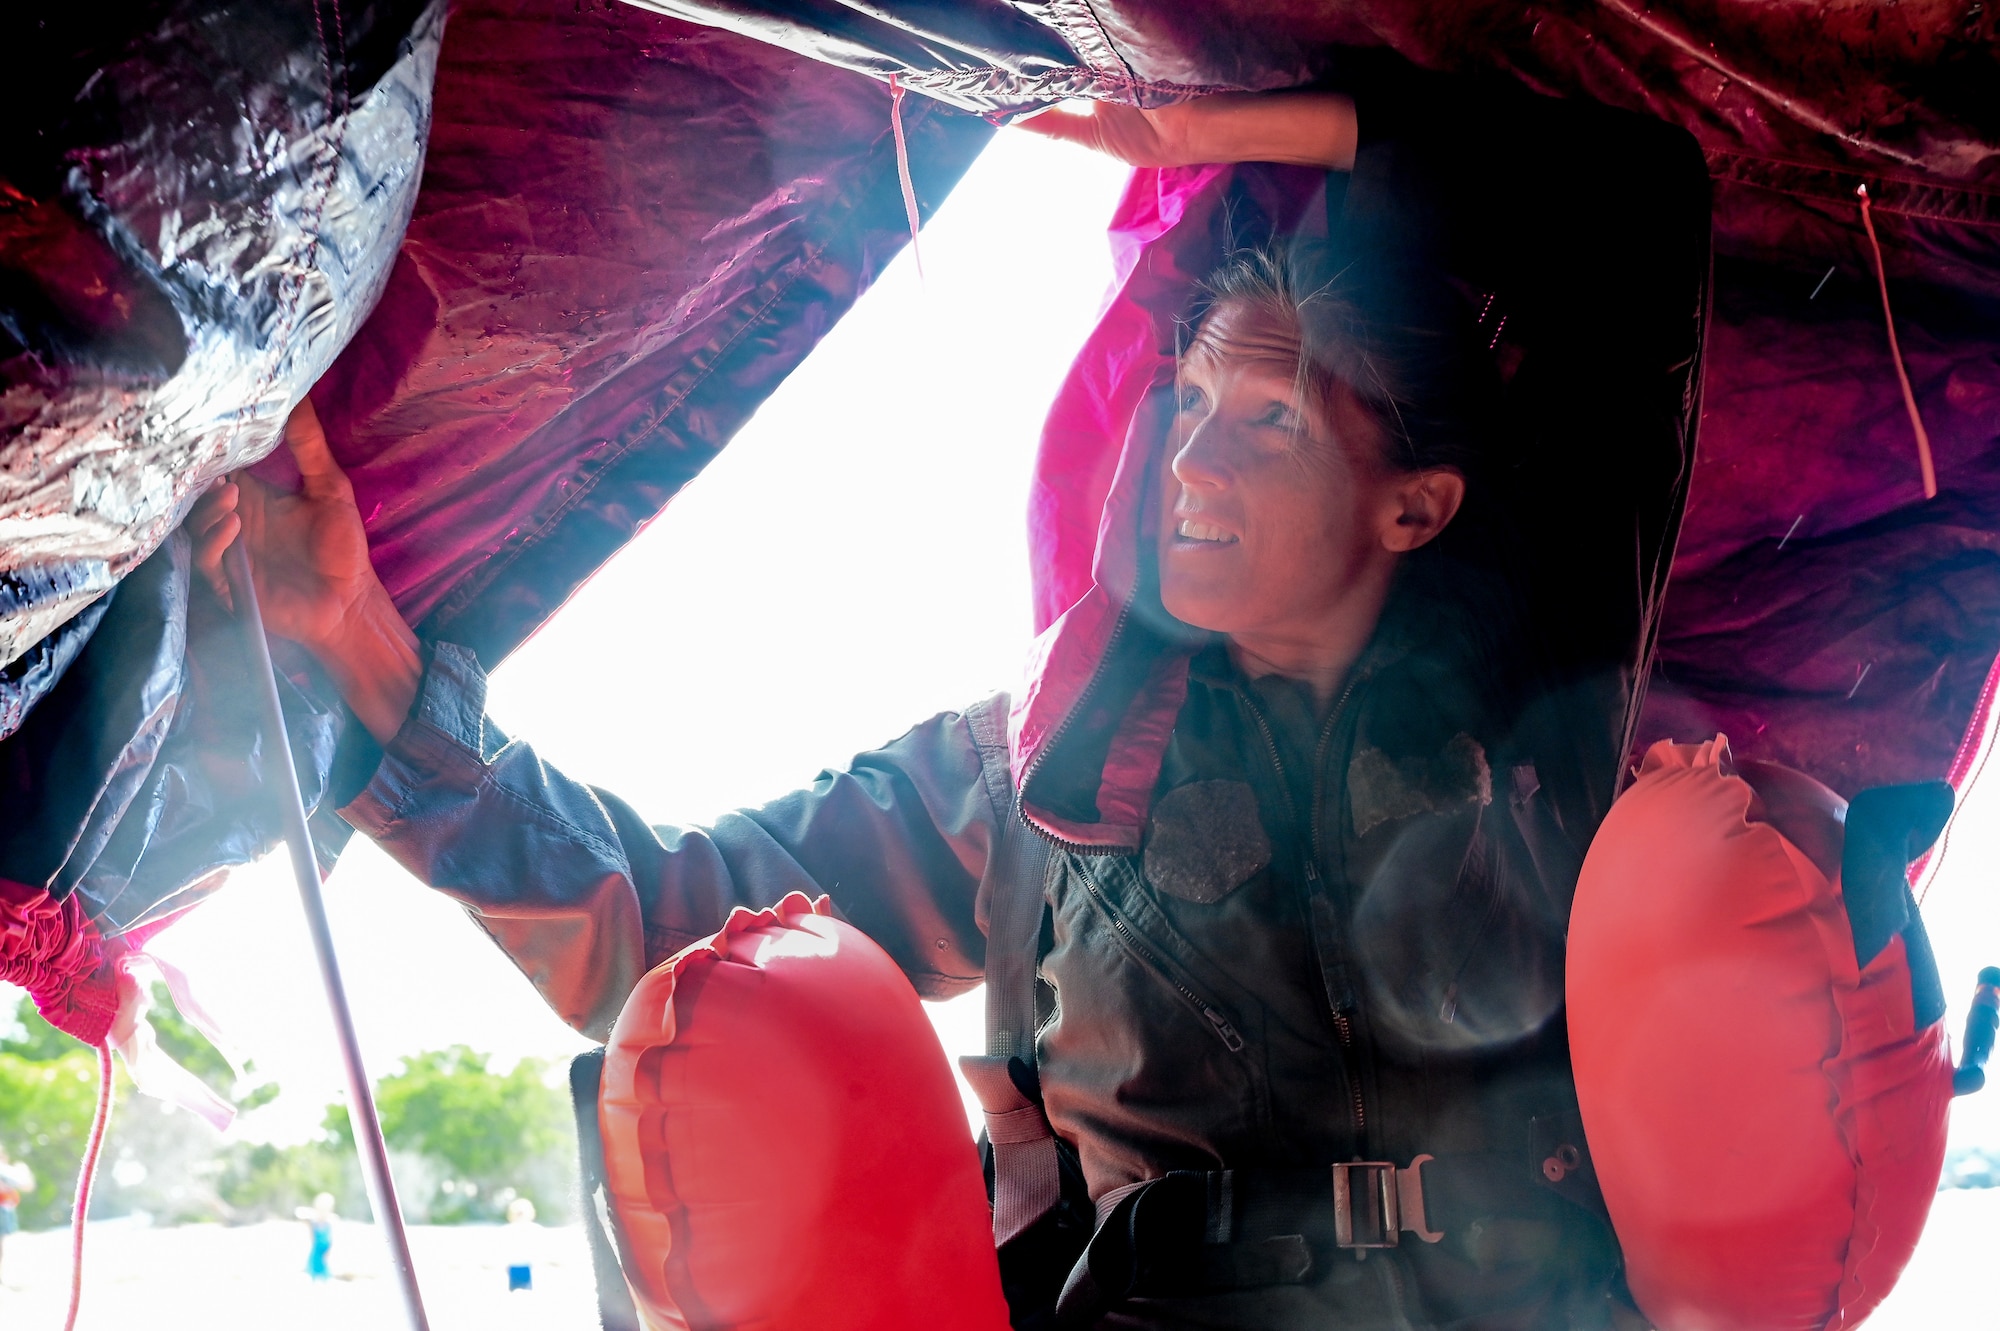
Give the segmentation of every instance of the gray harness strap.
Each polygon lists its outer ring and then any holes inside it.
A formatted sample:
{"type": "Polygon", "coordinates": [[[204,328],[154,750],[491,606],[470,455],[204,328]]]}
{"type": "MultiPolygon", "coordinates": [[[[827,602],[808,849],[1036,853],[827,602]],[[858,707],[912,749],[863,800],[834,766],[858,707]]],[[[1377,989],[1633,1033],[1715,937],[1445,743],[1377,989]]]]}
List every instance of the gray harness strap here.
{"type": "Polygon", "coordinates": [[[1035,988],[1041,927],[1046,905],[1046,878],[1053,861],[1051,843],[1031,830],[1020,816],[1011,778],[1004,718],[994,700],[974,705],[966,714],[1001,831],[987,872],[989,917],[986,951],[986,1054],[961,1057],[960,1066],[981,1105],[992,1150],[995,1245],[1005,1245],[1056,1206],[1061,1195],[1057,1144],[1043,1108],[1018,1087],[1009,1065],[1017,1057],[1030,1070],[1035,1062],[1035,988]]]}

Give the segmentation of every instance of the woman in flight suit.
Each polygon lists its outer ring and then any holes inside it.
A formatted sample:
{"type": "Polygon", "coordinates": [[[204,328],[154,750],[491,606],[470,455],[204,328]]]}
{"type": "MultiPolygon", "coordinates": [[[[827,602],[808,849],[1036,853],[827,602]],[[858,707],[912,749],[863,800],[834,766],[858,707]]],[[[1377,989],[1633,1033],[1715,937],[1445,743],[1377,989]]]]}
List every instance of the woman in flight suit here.
{"type": "MultiPolygon", "coordinates": [[[[962,993],[990,975],[993,921],[1025,899],[1034,1013],[988,1060],[987,1109],[1039,1105],[1066,1192],[1031,1199],[996,1154],[1002,1260],[1017,1325],[1063,1324],[1123,1328],[1592,1327],[1622,1323],[1616,1244],[1588,1198],[1552,1189],[1542,1161],[1581,1158],[1561,1015],[1564,882],[1547,882],[1533,852],[1535,769],[1509,750],[1503,593],[1483,578],[1494,524],[1481,516],[1493,374],[1449,299],[1408,298],[1436,280],[1282,244],[1232,256],[1196,298],[1159,432],[1137,431],[1097,564],[1115,575],[1050,630],[1029,688],[932,719],[795,793],[703,828],[648,827],[626,804],[557,773],[483,717],[484,674],[466,650],[417,641],[372,573],[360,518],[307,403],[286,430],[303,488],[287,496],[245,479],[208,495],[194,517],[199,562],[221,594],[220,553],[241,532],[251,543],[266,627],[313,650],[382,752],[341,813],[417,875],[462,902],[575,1028],[601,1039],[645,970],[720,927],[731,908],[821,892],[892,955],[927,999],[962,993]]],[[[1256,160],[1350,169],[1358,127],[1349,98],[1297,93],[1207,99],[1156,112],[1051,113],[1029,124],[1143,165],[1256,160]]]]}

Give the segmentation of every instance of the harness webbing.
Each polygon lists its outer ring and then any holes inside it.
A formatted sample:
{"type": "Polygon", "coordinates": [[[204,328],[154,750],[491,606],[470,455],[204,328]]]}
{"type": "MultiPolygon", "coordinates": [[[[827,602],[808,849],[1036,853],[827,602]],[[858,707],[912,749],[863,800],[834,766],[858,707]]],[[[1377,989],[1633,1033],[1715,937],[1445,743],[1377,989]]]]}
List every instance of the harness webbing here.
{"type": "Polygon", "coordinates": [[[962,1057],[959,1064],[981,1105],[992,1150],[995,1245],[1005,1245],[1056,1206],[1060,1198],[1060,1168],[1055,1138],[1038,1098],[1028,1094],[1035,1086],[1035,989],[1038,946],[1046,904],[1046,877],[1052,860],[1050,844],[1028,827],[1020,816],[1009,770],[1004,718],[989,701],[968,709],[966,715],[1001,831],[987,870],[989,921],[986,948],[986,1054],[962,1057]]]}

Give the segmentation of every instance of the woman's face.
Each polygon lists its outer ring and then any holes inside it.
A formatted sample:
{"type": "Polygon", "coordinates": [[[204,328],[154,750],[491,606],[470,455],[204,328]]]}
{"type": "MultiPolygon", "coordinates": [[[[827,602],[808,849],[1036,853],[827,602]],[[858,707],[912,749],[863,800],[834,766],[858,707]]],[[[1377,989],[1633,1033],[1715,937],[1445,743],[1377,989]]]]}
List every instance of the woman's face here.
{"type": "Polygon", "coordinates": [[[1163,467],[1158,556],[1162,602],[1169,613],[1193,626],[1241,638],[1310,639],[1360,593],[1378,609],[1398,552],[1412,547],[1404,519],[1412,477],[1382,464],[1380,431],[1345,391],[1322,412],[1304,400],[1298,375],[1299,337],[1278,316],[1238,301],[1213,310],[1181,362],[1168,466],[1163,467]]]}

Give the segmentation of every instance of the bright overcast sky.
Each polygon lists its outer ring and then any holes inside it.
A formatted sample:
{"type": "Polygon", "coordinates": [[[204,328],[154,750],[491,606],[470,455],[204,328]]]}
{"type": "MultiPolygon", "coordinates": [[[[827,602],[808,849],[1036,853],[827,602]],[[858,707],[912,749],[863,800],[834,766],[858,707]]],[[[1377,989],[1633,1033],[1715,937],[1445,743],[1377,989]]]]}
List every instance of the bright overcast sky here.
{"type": "MultiPolygon", "coordinates": [[[[926,716],[1009,684],[1029,631],[1023,511],[1029,464],[1046,404],[1095,315],[1110,272],[1103,228],[1126,175],[1122,167],[1018,132],[1002,132],[923,233],[924,288],[906,251],[700,478],[493,677],[493,716],[567,772],[615,791],[656,821],[690,821],[780,794],[926,716]]],[[[379,1075],[407,1053],[462,1042],[502,1057],[563,1057],[584,1047],[455,907],[419,886],[358,837],[330,881],[332,908],[366,1052],[379,1075]]],[[[241,1049],[278,1078],[287,1094],[240,1130],[289,1138],[310,1130],[341,1084],[286,867],[267,860],[160,938],[156,951],[182,964],[241,1049]]],[[[2000,901],[1986,868],[2000,861],[2000,779],[1974,794],[1926,907],[1958,1033],[1977,967],[2000,962],[2000,901]]],[[[1957,1104],[1953,1141],[2000,1144],[2000,1089],[1957,1104]]],[[[940,1015],[948,1043],[977,1045],[976,997],[940,1015]]]]}

